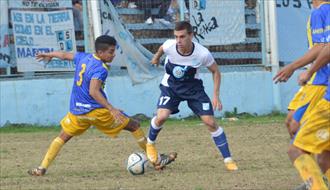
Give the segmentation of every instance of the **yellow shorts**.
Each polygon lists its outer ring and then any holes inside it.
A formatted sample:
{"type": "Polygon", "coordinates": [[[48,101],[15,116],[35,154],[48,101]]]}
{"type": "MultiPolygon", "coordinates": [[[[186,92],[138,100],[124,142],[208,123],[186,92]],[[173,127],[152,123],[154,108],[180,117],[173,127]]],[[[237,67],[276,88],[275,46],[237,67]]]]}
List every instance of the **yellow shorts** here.
{"type": "Polygon", "coordinates": [[[297,147],[310,153],[319,154],[325,150],[330,151],[330,102],[322,98],[318,103],[314,109],[302,119],[302,124],[294,139],[293,144],[297,147]]]}
{"type": "Polygon", "coordinates": [[[317,103],[318,101],[322,99],[325,93],[327,86],[319,85],[306,85],[302,87],[301,87],[289,104],[288,109],[289,110],[296,110],[304,106],[309,103],[311,105],[307,106],[310,107],[305,111],[310,111],[317,103]]]}
{"type": "Polygon", "coordinates": [[[108,109],[102,108],[98,108],[86,114],[80,115],[75,115],[69,112],[61,121],[61,124],[63,131],[72,136],[76,136],[81,134],[87,130],[90,126],[94,126],[99,130],[111,137],[116,137],[120,132],[128,123],[130,119],[124,115],[122,114],[118,120],[114,118],[114,116],[108,109]]]}

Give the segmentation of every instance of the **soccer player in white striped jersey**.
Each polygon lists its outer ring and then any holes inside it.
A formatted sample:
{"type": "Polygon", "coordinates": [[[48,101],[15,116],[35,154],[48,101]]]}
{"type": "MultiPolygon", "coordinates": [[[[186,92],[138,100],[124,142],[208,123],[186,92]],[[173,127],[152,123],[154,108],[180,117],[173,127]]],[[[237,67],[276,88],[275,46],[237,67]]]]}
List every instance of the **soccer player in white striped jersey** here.
{"type": "Polygon", "coordinates": [[[190,23],[185,21],[176,22],[174,32],[175,40],[168,40],[161,46],[152,59],[152,64],[158,64],[161,56],[165,53],[167,56],[165,66],[165,74],[160,85],[161,94],[158,101],[157,115],[151,121],[148,138],[148,142],[146,146],[147,156],[152,163],[156,163],[160,159],[154,144],[158,135],[162,128],[162,126],[170,115],[179,112],[178,107],[181,101],[187,101],[189,107],[195,114],[199,116],[210,132],[216,145],[224,158],[225,165],[228,171],[233,171],[239,169],[231,156],[226,136],[222,127],[218,126],[214,117],[214,109],[222,110],[222,106],[219,97],[220,80],[221,76],[216,63],[209,50],[198,43],[192,41],[193,35],[192,27],[190,23]],[[199,67],[206,67],[212,73],[214,82],[213,97],[212,102],[205,92],[202,80],[199,77],[199,67]]]}

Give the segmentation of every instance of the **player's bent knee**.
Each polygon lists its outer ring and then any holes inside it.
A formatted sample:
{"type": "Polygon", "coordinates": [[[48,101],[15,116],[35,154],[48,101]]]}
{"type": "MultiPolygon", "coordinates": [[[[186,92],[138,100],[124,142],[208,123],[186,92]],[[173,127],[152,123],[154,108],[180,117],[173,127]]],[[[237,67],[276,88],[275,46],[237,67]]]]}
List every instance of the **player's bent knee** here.
{"type": "Polygon", "coordinates": [[[286,118],[285,120],[285,124],[288,128],[289,127],[291,122],[291,118],[286,118]]]}
{"type": "Polygon", "coordinates": [[[296,159],[297,158],[301,155],[305,153],[307,153],[308,155],[308,153],[298,148],[293,145],[290,145],[287,154],[288,152],[288,155],[292,162],[294,162],[296,159]]]}
{"type": "Polygon", "coordinates": [[[132,132],[138,130],[136,129],[140,128],[140,123],[137,121],[133,119],[130,119],[129,123],[126,125],[124,129],[132,132]]]}
{"type": "Polygon", "coordinates": [[[68,134],[63,131],[62,130],[59,136],[64,142],[65,143],[71,139],[72,137],[72,136],[68,134]]]}
{"type": "Polygon", "coordinates": [[[217,130],[218,127],[214,119],[203,119],[203,123],[207,126],[210,131],[214,131],[217,130]]]}
{"type": "Polygon", "coordinates": [[[293,113],[295,113],[293,111],[289,111],[289,113],[288,113],[286,118],[285,121],[286,126],[289,127],[293,117],[293,113]]]}
{"type": "Polygon", "coordinates": [[[204,123],[207,127],[209,131],[213,132],[219,129],[218,128],[218,127],[215,122],[204,122],[204,123]]]}
{"type": "Polygon", "coordinates": [[[330,167],[330,152],[328,151],[324,151],[326,152],[323,152],[317,156],[317,160],[323,173],[327,171],[330,167]]]}
{"type": "Polygon", "coordinates": [[[291,160],[294,161],[297,156],[299,153],[300,152],[298,152],[296,147],[292,145],[290,145],[288,149],[287,153],[291,160]]]}
{"type": "Polygon", "coordinates": [[[292,119],[290,123],[290,127],[293,128],[298,128],[300,125],[301,124],[294,119],[292,119]]]}
{"type": "Polygon", "coordinates": [[[158,127],[163,125],[167,119],[167,117],[161,116],[157,116],[154,120],[155,123],[158,127]]]}

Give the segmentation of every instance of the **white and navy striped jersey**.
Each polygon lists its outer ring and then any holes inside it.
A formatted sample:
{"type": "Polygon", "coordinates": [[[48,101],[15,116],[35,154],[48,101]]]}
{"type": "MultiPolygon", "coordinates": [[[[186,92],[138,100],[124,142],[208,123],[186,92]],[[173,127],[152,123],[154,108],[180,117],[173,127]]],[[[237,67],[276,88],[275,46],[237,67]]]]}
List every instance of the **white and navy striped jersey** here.
{"type": "Polygon", "coordinates": [[[199,90],[203,89],[202,81],[199,76],[199,68],[204,66],[208,67],[215,63],[215,61],[212,55],[209,50],[197,42],[193,42],[193,47],[192,52],[188,55],[183,55],[179,53],[175,40],[166,40],[162,46],[164,52],[166,56],[165,65],[165,73],[161,83],[164,86],[172,88],[177,94],[185,93],[192,90],[199,90]]]}

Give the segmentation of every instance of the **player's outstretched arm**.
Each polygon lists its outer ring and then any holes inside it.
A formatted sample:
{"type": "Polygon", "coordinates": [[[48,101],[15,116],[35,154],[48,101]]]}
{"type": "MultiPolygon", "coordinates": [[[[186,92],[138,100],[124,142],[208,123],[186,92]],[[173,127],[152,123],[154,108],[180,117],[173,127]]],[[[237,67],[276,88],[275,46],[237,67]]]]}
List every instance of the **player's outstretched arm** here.
{"type": "Polygon", "coordinates": [[[74,53],[65,52],[61,52],[55,51],[54,52],[42,53],[37,53],[36,56],[37,61],[39,61],[43,60],[47,62],[49,62],[53,57],[58,58],[62,60],[73,60],[74,58],[74,53]]]}
{"type": "Polygon", "coordinates": [[[276,82],[274,83],[282,82],[286,82],[292,75],[294,71],[314,61],[322,49],[323,49],[324,45],[325,44],[321,43],[319,44],[315,44],[308,52],[298,59],[292,63],[288,65],[287,65],[278,72],[273,79],[276,82]]]}
{"type": "Polygon", "coordinates": [[[301,85],[305,85],[309,79],[310,79],[312,75],[322,67],[328,63],[330,62],[330,43],[327,43],[317,57],[315,61],[310,68],[306,71],[305,71],[299,75],[298,79],[298,83],[301,85]]]}
{"type": "Polygon", "coordinates": [[[212,102],[212,105],[213,107],[215,111],[216,109],[220,111],[222,110],[222,106],[221,102],[219,98],[219,92],[221,80],[221,75],[218,67],[216,63],[215,62],[210,66],[208,68],[211,72],[213,77],[214,87],[212,102]]]}
{"type": "Polygon", "coordinates": [[[151,63],[155,65],[159,65],[159,62],[161,57],[164,53],[163,48],[161,45],[158,50],[154,55],[151,61],[151,63]]]}

